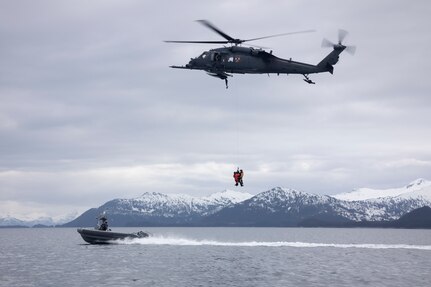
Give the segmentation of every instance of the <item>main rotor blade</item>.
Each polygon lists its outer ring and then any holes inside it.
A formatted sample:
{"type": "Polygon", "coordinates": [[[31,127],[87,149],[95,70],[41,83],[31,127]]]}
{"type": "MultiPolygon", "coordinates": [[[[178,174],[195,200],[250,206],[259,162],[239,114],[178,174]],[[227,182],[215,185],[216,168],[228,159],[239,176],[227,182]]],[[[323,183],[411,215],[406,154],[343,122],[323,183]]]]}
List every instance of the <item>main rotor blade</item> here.
{"type": "Polygon", "coordinates": [[[230,43],[227,41],[165,41],[163,42],[170,43],[186,43],[203,44],[223,44],[230,43]]]}
{"type": "Polygon", "coordinates": [[[229,41],[234,41],[234,38],[230,37],[230,36],[223,32],[208,21],[206,20],[195,20],[210,29],[214,31],[229,41]]]}
{"type": "Polygon", "coordinates": [[[244,40],[242,41],[244,42],[253,41],[263,39],[277,37],[289,35],[305,33],[315,32],[315,30],[303,30],[305,31],[290,32],[286,33],[278,34],[267,36],[255,38],[244,40]]]}

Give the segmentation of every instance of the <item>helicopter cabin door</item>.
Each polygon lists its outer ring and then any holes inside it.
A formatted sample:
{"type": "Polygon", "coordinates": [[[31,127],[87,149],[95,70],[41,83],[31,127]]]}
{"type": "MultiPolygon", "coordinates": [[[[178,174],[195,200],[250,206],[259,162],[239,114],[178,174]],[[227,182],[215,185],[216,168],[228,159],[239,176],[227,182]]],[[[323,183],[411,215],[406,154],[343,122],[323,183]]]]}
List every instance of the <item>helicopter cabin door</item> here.
{"type": "Polygon", "coordinates": [[[211,61],[216,62],[220,62],[222,58],[221,54],[218,52],[213,52],[211,55],[211,61]]]}
{"type": "Polygon", "coordinates": [[[224,69],[225,65],[224,56],[222,53],[215,51],[211,53],[211,55],[210,59],[212,63],[213,67],[217,68],[218,69],[224,69]]]}

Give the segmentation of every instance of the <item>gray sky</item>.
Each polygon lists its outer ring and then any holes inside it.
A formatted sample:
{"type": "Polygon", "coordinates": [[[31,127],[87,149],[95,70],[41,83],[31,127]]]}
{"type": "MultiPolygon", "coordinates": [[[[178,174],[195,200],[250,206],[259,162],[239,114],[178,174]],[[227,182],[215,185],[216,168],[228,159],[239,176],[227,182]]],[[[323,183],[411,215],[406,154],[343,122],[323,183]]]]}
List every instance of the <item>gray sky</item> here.
{"type": "Polygon", "coordinates": [[[431,65],[431,3],[426,1],[120,1],[0,1],[0,217],[8,214],[19,217],[56,216],[97,206],[111,199],[136,197],[145,192],[181,193],[202,196],[233,187],[232,172],[238,165],[245,170],[245,187],[240,190],[255,194],[276,186],[288,187],[318,194],[333,194],[359,187],[385,188],[402,186],[419,177],[431,179],[431,84],[429,69],[431,65]],[[205,50],[217,46],[166,44],[162,40],[222,40],[219,36],[198,23],[196,19],[207,19],[231,36],[244,39],[307,29],[317,29],[314,33],[262,40],[255,44],[270,47],[276,56],[316,64],[331,50],[320,47],[323,37],[336,42],[338,27],[350,32],[344,43],[358,46],[354,57],[343,52],[333,74],[311,75],[317,85],[306,85],[300,76],[234,75],[227,91],[223,81],[207,76],[204,72],[168,69],[169,65],[182,65],[205,50]]]}

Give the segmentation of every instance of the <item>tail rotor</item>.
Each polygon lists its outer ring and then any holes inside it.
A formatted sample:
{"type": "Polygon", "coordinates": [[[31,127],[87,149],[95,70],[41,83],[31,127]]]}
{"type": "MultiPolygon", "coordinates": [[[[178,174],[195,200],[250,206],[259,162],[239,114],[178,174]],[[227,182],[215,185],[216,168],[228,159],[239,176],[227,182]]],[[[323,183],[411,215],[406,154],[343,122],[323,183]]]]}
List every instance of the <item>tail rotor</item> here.
{"type": "Polygon", "coordinates": [[[336,44],[326,39],[323,39],[322,43],[322,47],[331,47],[336,50],[339,49],[345,50],[347,52],[352,55],[354,55],[356,51],[356,46],[347,46],[342,44],[342,43],[347,36],[348,35],[348,31],[341,29],[339,29],[338,34],[338,43],[336,44]]]}

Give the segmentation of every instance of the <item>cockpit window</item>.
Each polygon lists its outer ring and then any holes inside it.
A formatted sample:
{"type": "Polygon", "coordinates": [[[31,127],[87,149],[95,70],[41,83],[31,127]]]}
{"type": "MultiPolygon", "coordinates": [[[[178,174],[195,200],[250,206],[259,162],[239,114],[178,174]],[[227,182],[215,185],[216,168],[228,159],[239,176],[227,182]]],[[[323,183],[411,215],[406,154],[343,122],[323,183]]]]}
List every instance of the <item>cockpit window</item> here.
{"type": "Polygon", "coordinates": [[[204,59],[207,57],[208,53],[206,52],[203,53],[198,57],[204,59]]]}

